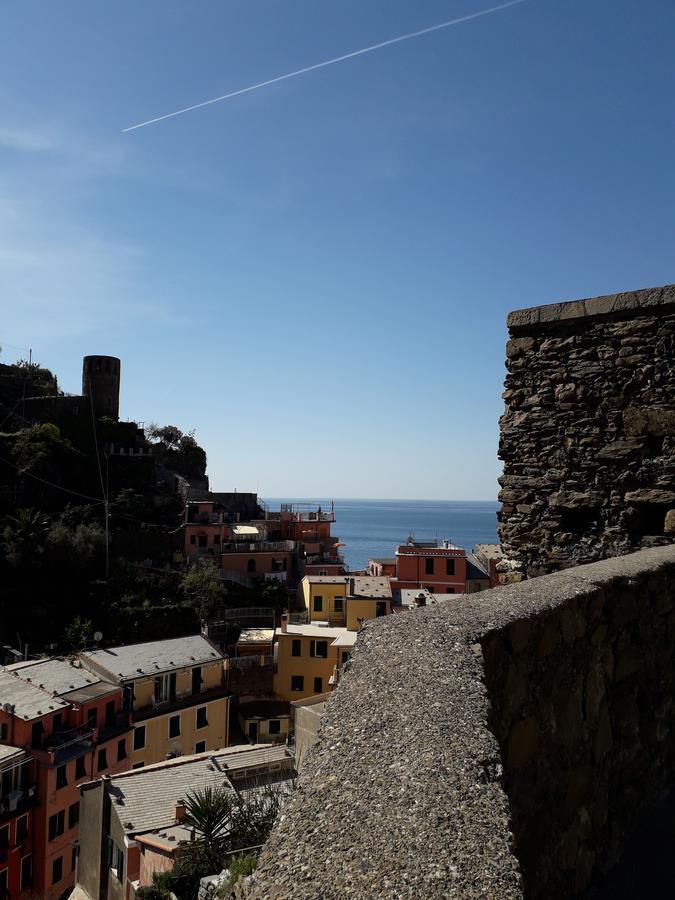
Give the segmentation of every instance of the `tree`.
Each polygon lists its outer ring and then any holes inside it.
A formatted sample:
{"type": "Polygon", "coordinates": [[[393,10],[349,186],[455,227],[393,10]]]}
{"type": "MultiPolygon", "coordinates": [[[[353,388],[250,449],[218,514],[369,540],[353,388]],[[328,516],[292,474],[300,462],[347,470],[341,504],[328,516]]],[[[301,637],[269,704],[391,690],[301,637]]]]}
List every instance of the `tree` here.
{"type": "Polygon", "coordinates": [[[188,602],[194,609],[199,618],[203,621],[209,618],[226,595],[226,590],[222,582],[219,571],[211,561],[207,561],[202,564],[194,564],[190,567],[181,580],[180,589],[188,602]]]}
{"type": "Polygon", "coordinates": [[[78,615],[66,629],[64,635],[66,642],[70,644],[74,649],[79,650],[84,648],[92,633],[92,621],[83,619],[78,615]]]}
{"type": "Polygon", "coordinates": [[[45,422],[23,429],[16,434],[13,447],[13,454],[17,468],[21,473],[41,468],[45,464],[58,464],[64,460],[67,455],[73,452],[73,446],[69,440],[62,438],[60,430],[54,423],[45,422]]]}

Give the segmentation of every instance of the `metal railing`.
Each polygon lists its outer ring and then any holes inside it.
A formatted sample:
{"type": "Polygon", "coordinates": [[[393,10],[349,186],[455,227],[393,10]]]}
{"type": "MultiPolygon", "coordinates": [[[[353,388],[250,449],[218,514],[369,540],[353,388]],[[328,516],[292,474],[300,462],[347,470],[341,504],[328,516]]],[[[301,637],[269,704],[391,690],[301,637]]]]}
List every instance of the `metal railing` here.
{"type": "Polygon", "coordinates": [[[226,661],[226,668],[244,670],[259,667],[269,666],[274,664],[274,655],[268,654],[252,655],[248,656],[232,657],[226,661]]]}

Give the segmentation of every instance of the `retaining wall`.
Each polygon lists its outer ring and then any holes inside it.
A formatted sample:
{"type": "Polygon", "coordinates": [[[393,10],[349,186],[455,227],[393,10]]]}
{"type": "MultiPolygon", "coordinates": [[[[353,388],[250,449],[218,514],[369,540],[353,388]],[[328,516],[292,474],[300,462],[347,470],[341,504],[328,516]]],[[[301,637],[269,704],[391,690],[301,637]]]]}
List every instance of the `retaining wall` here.
{"type": "Polygon", "coordinates": [[[672,785],[675,760],[673,697],[675,626],[675,546],[641,552],[486,591],[441,605],[369,622],[359,634],[352,660],[331,698],[316,743],[308,755],[297,788],[264,849],[249,897],[259,898],[543,897],[569,897],[584,891],[612,865],[639,818],[672,785]]]}

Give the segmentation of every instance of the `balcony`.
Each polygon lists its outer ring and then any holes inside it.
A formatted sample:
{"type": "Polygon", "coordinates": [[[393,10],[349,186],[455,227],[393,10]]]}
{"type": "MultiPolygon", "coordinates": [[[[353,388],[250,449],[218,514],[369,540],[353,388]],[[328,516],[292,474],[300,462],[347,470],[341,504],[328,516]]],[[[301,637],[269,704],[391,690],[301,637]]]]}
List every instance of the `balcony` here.
{"type": "MultiPolygon", "coordinates": [[[[42,752],[49,756],[49,764],[60,765],[83,754],[92,750],[94,743],[94,729],[87,724],[67,731],[55,732],[45,739],[42,752]]],[[[39,757],[40,751],[37,751],[35,755],[39,757]]]]}
{"type": "Polygon", "coordinates": [[[135,709],[132,716],[132,721],[136,723],[183,709],[205,704],[222,698],[229,697],[231,692],[221,685],[212,689],[194,693],[190,691],[177,694],[173,697],[156,701],[149,705],[135,709]]]}
{"type": "Polygon", "coordinates": [[[97,744],[111,739],[131,729],[130,713],[126,711],[122,711],[114,713],[114,716],[107,718],[102,725],[98,728],[97,744]]]}

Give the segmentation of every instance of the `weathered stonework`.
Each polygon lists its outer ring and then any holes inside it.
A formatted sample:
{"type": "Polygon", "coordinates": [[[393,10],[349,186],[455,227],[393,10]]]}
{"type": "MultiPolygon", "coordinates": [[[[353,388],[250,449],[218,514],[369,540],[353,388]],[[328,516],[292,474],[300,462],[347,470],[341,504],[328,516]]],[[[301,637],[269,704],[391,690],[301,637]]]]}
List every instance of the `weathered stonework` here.
{"type": "Polygon", "coordinates": [[[654,549],[462,597],[454,602],[369,622],[359,634],[352,661],[331,698],[315,745],[309,752],[297,786],[262,853],[257,872],[245,895],[256,900],[366,898],[562,898],[581,894],[613,864],[639,820],[673,783],[675,764],[674,684],[675,680],[675,546],[654,549]]]}
{"type": "Polygon", "coordinates": [[[499,533],[508,562],[503,565],[503,581],[516,580],[672,541],[675,530],[675,284],[665,287],[516,311],[508,315],[509,340],[506,350],[505,412],[501,420],[500,457],[504,462],[499,533]]]}

